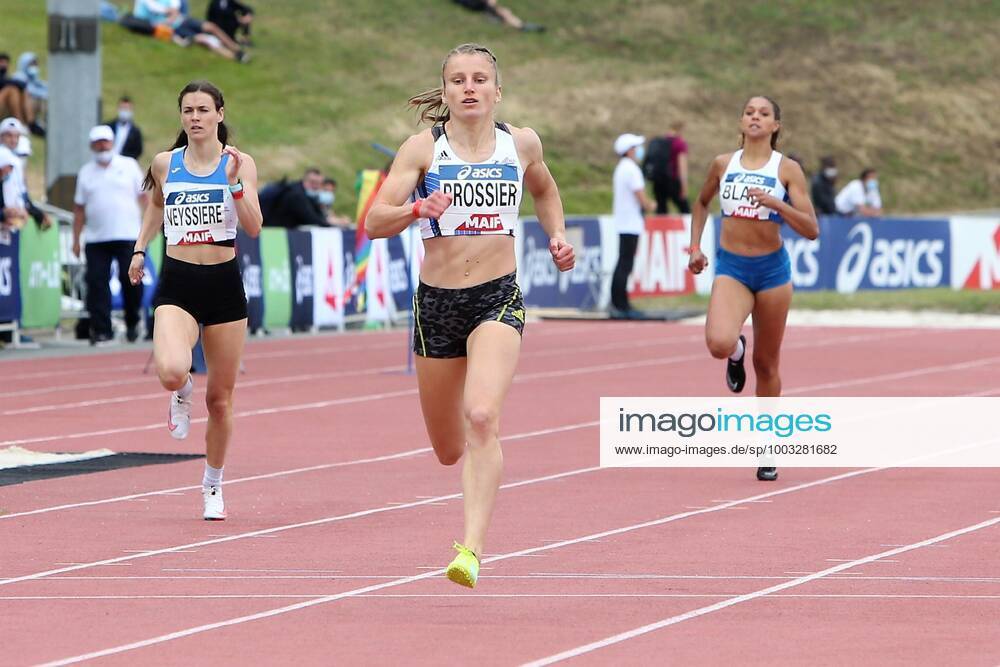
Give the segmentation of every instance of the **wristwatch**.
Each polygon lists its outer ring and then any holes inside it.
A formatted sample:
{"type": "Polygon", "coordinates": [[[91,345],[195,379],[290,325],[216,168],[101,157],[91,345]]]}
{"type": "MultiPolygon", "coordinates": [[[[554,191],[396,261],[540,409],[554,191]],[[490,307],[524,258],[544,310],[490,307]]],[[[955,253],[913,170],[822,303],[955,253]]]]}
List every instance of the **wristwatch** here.
{"type": "Polygon", "coordinates": [[[242,192],[244,188],[241,180],[238,180],[236,184],[229,184],[228,187],[231,193],[234,194],[242,192]]]}

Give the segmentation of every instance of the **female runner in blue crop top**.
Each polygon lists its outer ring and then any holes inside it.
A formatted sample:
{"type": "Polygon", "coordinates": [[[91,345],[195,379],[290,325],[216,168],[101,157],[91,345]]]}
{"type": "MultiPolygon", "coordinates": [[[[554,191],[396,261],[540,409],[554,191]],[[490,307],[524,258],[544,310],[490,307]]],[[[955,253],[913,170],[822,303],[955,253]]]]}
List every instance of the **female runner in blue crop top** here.
{"type": "MultiPolygon", "coordinates": [[[[779,357],[792,291],[790,263],[781,238],[780,225],[786,223],[805,238],[816,239],[819,233],[818,224],[801,166],[774,150],[780,133],[781,110],[777,103],[765,96],[753,96],[744,104],[741,119],[741,151],[717,156],[712,162],[704,185],[693,207],[689,269],[697,275],[707,266],[707,259],[699,246],[709,206],[716,193],[720,193],[722,224],[717,262],[706,322],[706,343],[713,357],[727,360],[726,381],[730,391],[741,392],[746,379],[744,363],[747,344],[741,330],[748,316],[753,315],[753,364],[757,380],[756,396],[780,397],[779,357]]],[[[778,476],[774,467],[758,468],[758,480],[774,480],[778,476]]]]}

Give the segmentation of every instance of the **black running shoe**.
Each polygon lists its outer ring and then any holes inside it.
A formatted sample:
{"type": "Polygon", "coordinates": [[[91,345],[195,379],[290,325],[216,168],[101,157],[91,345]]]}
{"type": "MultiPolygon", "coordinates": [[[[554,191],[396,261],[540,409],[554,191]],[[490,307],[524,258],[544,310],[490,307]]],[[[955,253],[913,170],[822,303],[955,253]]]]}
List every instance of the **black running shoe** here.
{"type": "Polygon", "coordinates": [[[747,351],[745,335],[740,334],[739,339],[743,344],[743,354],[738,362],[727,358],[726,382],[729,389],[734,393],[740,393],[743,389],[746,381],[745,362],[747,351]]]}
{"type": "Polygon", "coordinates": [[[758,467],[756,475],[758,480],[763,481],[775,481],[778,477],[777,467],[758,467]]]}

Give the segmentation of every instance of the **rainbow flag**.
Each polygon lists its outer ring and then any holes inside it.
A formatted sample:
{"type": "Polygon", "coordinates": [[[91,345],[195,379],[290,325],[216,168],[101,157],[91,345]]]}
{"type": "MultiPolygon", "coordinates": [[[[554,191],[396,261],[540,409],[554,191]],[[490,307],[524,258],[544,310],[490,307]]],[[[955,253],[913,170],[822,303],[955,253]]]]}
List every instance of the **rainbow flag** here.
{"type": "Polygon", "coordinates": [[[365,309],[366,291],[366,273],[371,252],[372,242],[365,232],[364,223],[365,218],[373,203],[375,196],[385,179],[385,175],[382,171],[370,169],[361,172],[359,180],[359,190],[357,214],[357,221],[354,258],[355,262],[354,278],[351,285],[346,286],[345,295],[345,302],[349,301],[352,297],[357,296],[357,310],[362,313],[365,309]]]}

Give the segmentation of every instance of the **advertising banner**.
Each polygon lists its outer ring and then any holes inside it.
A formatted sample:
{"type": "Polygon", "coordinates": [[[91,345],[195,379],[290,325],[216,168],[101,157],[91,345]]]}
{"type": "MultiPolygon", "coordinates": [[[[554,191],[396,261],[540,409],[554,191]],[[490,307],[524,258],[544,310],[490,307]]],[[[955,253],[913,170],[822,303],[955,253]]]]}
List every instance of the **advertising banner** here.
{"type": "Polygon", "coordinates": [[[283,228],[266,228],[261,231],[259,239],[263,273],[264,311],[264,327],[269,328],[282,328],[290,326],[292,297],[292,279],[288,247],[287,230],[283,228]]]}

